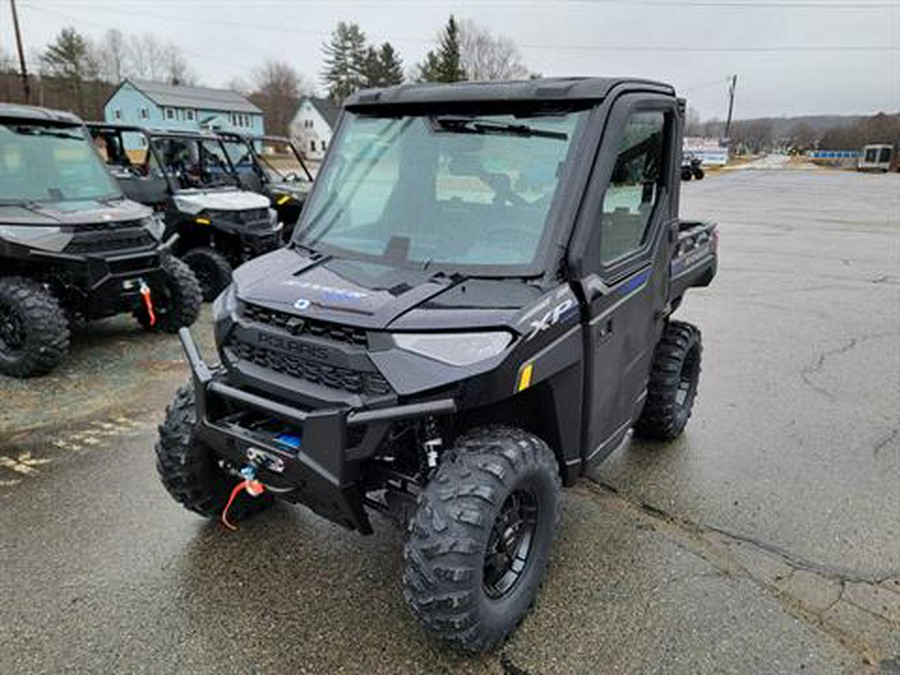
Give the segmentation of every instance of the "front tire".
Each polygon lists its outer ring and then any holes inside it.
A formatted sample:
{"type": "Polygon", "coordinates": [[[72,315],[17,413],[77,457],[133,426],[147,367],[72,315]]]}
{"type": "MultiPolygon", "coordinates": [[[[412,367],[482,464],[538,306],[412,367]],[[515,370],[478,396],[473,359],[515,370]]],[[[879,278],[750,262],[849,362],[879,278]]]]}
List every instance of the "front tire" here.
{"type": "MultiPolygon", "coordinates": [[[[187,509],[207,518],[218,518],[226,505],[232,490],[242,480],[222,469],[213,450],[193,436],[196,423],[195,396],[191,384],[179,388],[173,401],[167,408],[165,421],[159,427],[159,440],[155,448],[157,456],[157,471],[164,487],[174,499],[187,509]]],[[[253,498],[241,491],[229,510],[229,519],[238,521],[271,505],[273,499],[267,493],[253,498]]]]}
{"type": "Polygon", "coordinates": [[[655,349],[648,386],[647,397],[643,410],[634,427],[636,435],[655,440],[672,440],[682,433],[691,415],[698,387],[701,367],[702,344],[700,330],[686,322],[670,321],[655,349]]]}
{"type": "Polygon", "coordinates": [[[45,374],[55,368],[68,350],[70,333],[65,314],[54,295],[41,284],[29,279],[18,277],[0,278],[0,373],[13,377],[24,378],[45,374]]]}
{"type": "Polygon", "coordinates": [[[200,285],[204,301],[211,302],[231,283],[233,268],[224,255],[210,248],[194,248],[181,257],[194,273],[200,285]]]}
{"type": "Polygon", "coordinates": [[[514,428],[490,427],[467,434],[442,459],[436,473],[420,497],[418,512],[410,523],[404,550],[403,593],[414,616],[433,635],[472,651],[485,651],[498,645],[515,630],[531,606],[543,578],[558,525],[561,499],[561,485],[556,458],[544,442],[530,433],[514,428]]]}
{"type": "Polygon", "coordinates": [[[190,268],[182,261],[172,256],[168,255],[162,258],[162,267],[166,274],[163,288],[151,288],[157,323],[151,326],[149,314],[143,306],[137,311],[136,316],[141,326],[146,330],[157,330],[168,333],[176,333],[180,328],[191,326],[199,316],[202,303],[202,296],[199,283],[190,268]]]}

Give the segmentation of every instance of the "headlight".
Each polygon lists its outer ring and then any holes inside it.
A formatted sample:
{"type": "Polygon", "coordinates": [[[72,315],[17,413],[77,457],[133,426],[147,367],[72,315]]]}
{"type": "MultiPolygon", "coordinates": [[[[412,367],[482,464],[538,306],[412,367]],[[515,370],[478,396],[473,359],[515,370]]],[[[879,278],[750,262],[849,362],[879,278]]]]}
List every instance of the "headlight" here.
{"type": "Polygon", "coordinates": [[[155,215],[147,217],[142,220],[142,226],[149,232],[152,237],[158,241],[162,241],[165,229],[165,225],[161,219],[155,215]]]}
{"type": "Polygon", "coordinates": [[[61,228],[53,226],[7,225],[0,225],[0,238],[20,245],[51,252],[61,252],[73,238],[73,234],[62,232],[61,228]]]}
{"type": "Polygon", "coordinates": [[[424,334],[402,333],[392,335],[395,345],[402,349],[455,366],[464,366],[479,362],[499,354],[512,342],[512,335],[506,332],[481,332],[477,333],[444,333],[424,334]]]}
{"type": "Polygon", "coordinates": [[[237,309],[237,300],[233,282],[227,286],[219,295],[215,300],[212,307],[212,313],[213,321],[217,322],[231,315],[237,309]]]}

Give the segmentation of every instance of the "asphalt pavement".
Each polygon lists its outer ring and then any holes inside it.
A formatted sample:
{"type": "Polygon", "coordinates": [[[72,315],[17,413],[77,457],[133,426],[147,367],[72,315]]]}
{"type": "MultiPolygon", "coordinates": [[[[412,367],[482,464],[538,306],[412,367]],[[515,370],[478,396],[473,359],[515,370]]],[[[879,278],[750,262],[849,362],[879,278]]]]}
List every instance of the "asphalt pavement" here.
{"type": "MultiPolygon", "coordinates": [[[[703,329],[704,357],[700,394],[686,435],[669,445],[631,441],[567,493],[561,534],[538,603],[512,640],[491,655],[462,655],[424,636],[405,610],[399,583],[401,533],[376,516],[374,536],[361,538],[296,507],[280,506],[231,533],[184,510],[170,500],[156,479],[152,447],[163,407],[188,374],[175,337],[143,335],[126,316],[89,326],[77,339],[71,357],[52,375],[29,382],[0,379],[0,673],[245,673],[900,673],[900,216],[900,175],[861,175],[849,172],[792,170],[788,162],[772,161],[754,171],[726,172],[683,186],[683,216],[720,221],[721,263],[714,286],[691,292],[679,314],[703,329]]],[[[195,332],[211,351],[208,309],[195,332]]]]}

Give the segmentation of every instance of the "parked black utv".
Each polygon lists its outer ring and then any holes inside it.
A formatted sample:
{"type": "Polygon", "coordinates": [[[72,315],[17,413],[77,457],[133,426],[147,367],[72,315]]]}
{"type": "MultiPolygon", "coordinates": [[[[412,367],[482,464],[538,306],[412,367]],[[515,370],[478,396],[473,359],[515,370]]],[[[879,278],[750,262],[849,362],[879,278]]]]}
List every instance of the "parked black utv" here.
{"type": "Polygon", "coordinates": [[[234,167],[244,188],[269,196],[284,228],[284,241],[289,241],[312,186],[313,178],[299,152],[289,138],[275,136],[246,136],[232,132],[219,132],[234,167]]]}
{"type": "Polygon", "coordinates": [[[212,301],[230,282],[233,267],[280,246],[282,226],[267,197],[242,189],[236,172],[220,139],[212,132],[157,130],[125,125],[92,123],[88,127],[101,154],[126,195],[135,200],[152,207],[164,218],[167,238],[178,234],[172,251],[190,266],[199,280],[205,300],[212,301]]]}
{"type": "Polygon", "coordinates": [[[682,159],[681,172],[681,177],[682,181],[689,181],[692,179],[701,180],[705,177],[705,173],[702,167],[702,159],[689,154],[685,154],[682,159]]]}
{"type": "Polygon", "coordinates": [[[0,104],[0,374],[17,377],[41,375],[53,369],[68,349],[71,324],[131,311],[144,328],[172,332],[192,324],[199,314],[201,299],[199,285],[190,269],[160,246],[164,227],[150,209],[125,198],[96,153],[81,120],[71,114],[38,108],[0,104]]]}
{"type": "Polygon", "coordinates": [[[169,406],[156,449],[159,475],[168,492],[188,509],[227,523],[263,509],[275,498],[306,505],[321,516],[365,534],[373,532],[368,513],[377,510],[406,525],[401,586],[413,614],[430,633],[471,650],[491,649],[511,634],[531,606],[547,567],[560,516],[561,490],[622,444],[631,428],[646,439],[669,440],[682,433],[691,414],[700,374],[701,338],[698,328],[672,318],[689,287],[709,285],[715,275],[717,236],[714,224],[678,220],[683,102],[669,85],[630,79],[540,79],[526,82],[413,85],[357,93],[350,98],[290,245],[243,265],[213,307],[219,365],[206,365],[187,329],[180,334],[194,377],[169,406]]]}

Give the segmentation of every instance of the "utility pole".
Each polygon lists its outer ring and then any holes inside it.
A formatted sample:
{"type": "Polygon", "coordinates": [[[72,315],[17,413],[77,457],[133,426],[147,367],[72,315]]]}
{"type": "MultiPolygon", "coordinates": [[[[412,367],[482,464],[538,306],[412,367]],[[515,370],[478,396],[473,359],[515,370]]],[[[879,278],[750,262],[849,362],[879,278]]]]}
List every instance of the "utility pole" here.
{"type": "Polygon", "coordinates": [[[23,47],[15,0],[10,0],[13,21],[19,59],[20,69],[20,74],[25,101],[26,104],[30,102],[30,87],[23,47]]]}
{"type": "Polygon", "coordinates": [[[732,121],[733,109],[737,78],[737,75],[732,75],[729,88],[729,101],[728,112],[725,130],[725,138],[730,140],[730,129],[732,121]]]}

